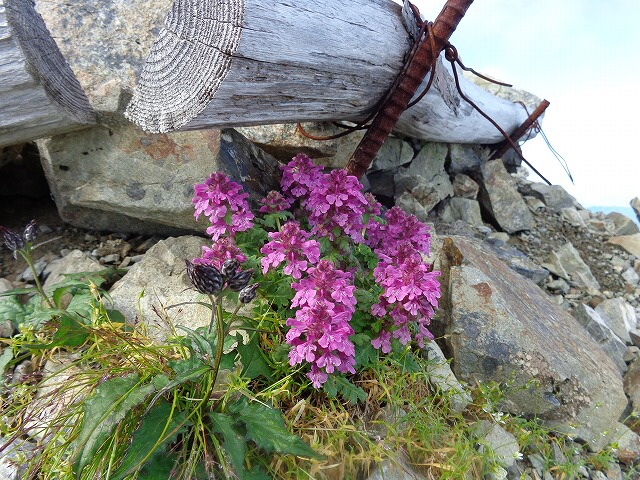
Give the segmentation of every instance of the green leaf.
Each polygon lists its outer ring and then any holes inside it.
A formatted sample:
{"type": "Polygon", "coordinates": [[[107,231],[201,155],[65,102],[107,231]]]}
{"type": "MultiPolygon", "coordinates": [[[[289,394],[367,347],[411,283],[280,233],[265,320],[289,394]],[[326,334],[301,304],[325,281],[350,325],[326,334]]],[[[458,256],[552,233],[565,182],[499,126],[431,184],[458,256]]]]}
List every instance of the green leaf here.
{"type": "Polygon", "coordinates": [[[191,357],[190,359],[171,362],[170,365],[176,373],[176,377],[169,381],[164,374],[159,375],[153,378],[152,382],[158,391],[149,403],[149,408],[165,393],[183,383],[190,381],[196,381],[213,368],[209,365],[204,363],[197,358],[191,357]]]}
{"type": "Polygon", "coordinates": [[[346,379],[346,377],[339,375],[330,375],[327,381],[323,386],[326,393],[333,398],[339,393],[345,400],[352,404],[357,404],[358,401],[363,402],[367,399],[366,392],[361,388],[354,385],[346,379]]]}
{"type": "Polygon", "coordinates": [[[257,445],[268,453],[275,451],[279,453],[316,458],[322,458],[316,452],[299,437],[289,432],[286,427],[280,411],[257,402],[250,403],[242,396],[238,401],[228,406],[229,411],[241,422],[245,425],[248,439],[253,440],[257,445]]]}
{"type": "Polygon", "coordinates": [[[108,379],[97,387],[94,394],[87,398],[84,402],[84,413],[80,432],[75,442],[77,449],[73,457],[73,464],[76,478],[81,478],[83,469],[91,462],[98,461],[95,457],[98,451],[112,433],[114,429],[125,417],[130,410],[139,405],[155,390],[152,384],[141,385],[138,375],[132,374],[127,376],[108,379]]]}
{"type": "Polygon", "coordinates": [[[350,336],[350,339],[356,347],[356,353],[355,357],[357,370],[363,367],[366,368],[375,365],[379,360],[379,351],[372,346],[370,335],[362,333],[350,336]]]}
{"type": "Polygon", "coordinates": [[[38,291],[35,287],[24,287],[26,288],[21,288],[13,289],[2,292],[0,292],[0,297],[11,296],[15,297],[15,296],[33,293],[38,291]]]}
{"type": "Polygon", "coordinates": [[[91,319],[94,307],[93,306],[94,299],[90,292],[86,291],[74,295],[66,309],[67,312],[74,313],[77,319],[84,319],[84,324],[89,324],[91,319]]]}
{"type": "Polygon", "coordinates": [[[213,425],[213,431],[221,435],[223,439],[222,445],[226,453],[228,454],[232,464],[238,475],[243,479],[244,466],[244,462],[246,451],[246,442],[245,437],[234,428],[235,420],[229,415],[221,413],[211,413],[210,415],[213,425]]]}
{"type": "Polygon", "coordinates": [[[15,296],[0,299],[0,321],[10,320],[12,322],[16,325],[24,322],[26,318],[27,310],[15,296]]]}
{"type": "Polygon", "coordinates": [[[242,344],[242,341],[238,333],[238,344],[237,349],[240,355],[241,362],[243,366],[241,376],[251,379],[253,379],[261,375],[267,379],[271,379],[272,370],[264,357],[263,351],[260,347],[257,336],[253,335],[251,339],[246,345],[242,344]]]}
{"type": "Polygon", "coordinates": [[[74,317],[66,314],[60,316],[57,320],[51,322],[53,325],[57,325],[57,329],[49,344],[34,344],[28,345],[28,348],[37,350],[44,349],[49,349],[55,347],[77,347],[83,345],[87,339],[89,334],[85,324],[74,317]]]}
{"type": "Polygon", "coordinates": [[[2,353],[0,357],[0,375],[2,375],[9,364],[13,359],[14,357],[13,353],[13,349],[10,347],[6,347],[2,353]]]}
{"type": "Polygon", "coordinates": [[[124,455],[119,467],[109,478],[113,480],[121,480],[136,471],[153,456],[164,449],[168,444],[174,441],[182,429],[186,416],[185,412],[172,412],[172,405],[167,402],[161,402],[156,405],[145,414],[139,428],[134,432],[131,444],[124,455]]]}
{"type": "Polygon", "coordinates": [[[397,360],[400,365],[402,373],[415,373],[420,372],[421,368],[413,353],[409,350],[405,350],[402,355],[401,354],[397,360]]]}

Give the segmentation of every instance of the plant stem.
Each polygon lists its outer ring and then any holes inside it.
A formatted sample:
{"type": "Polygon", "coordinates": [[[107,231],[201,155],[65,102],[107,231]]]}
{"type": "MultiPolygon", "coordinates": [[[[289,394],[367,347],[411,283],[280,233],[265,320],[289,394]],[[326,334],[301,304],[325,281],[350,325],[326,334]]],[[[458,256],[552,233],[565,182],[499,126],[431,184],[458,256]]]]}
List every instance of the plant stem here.
{"type": "Polygon", "coordinates": [[[30,253],[19,249],[20,256],[21,255],[27,263],[33,275],[37,290],[43,299],[46,301],[50,308],[55,309],[56,307],[53,302],[49,298],[44,291],[34,264],[31,258],[30,253]]]}
{"type": "Polygon", "coordinates": [[[213,381],[207,398],[209,398],[213,392],[215,385],[224,348],[225,328],[223,317],[222,298],[222,294],[218,297],[212,297],[213,304],[212,305],[212,320],[209,327],[209,334],[211,330],[213,322],[216,321],[216,334],[217,338],[216,349],[216,354],[213,365],[213,381]]]}

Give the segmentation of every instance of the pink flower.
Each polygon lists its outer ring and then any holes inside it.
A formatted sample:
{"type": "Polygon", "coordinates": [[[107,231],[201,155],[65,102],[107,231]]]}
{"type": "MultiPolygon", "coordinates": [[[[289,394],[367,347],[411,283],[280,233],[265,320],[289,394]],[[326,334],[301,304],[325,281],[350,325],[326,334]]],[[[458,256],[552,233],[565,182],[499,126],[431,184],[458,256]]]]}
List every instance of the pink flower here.
{"type": "Polygon", "coordinates": [[[286,323],[290,328],[286,335],[286,340],[292,347],[289,354],[290,365],[295,365],[305,361],[311,363],[311,371],[307,374],[315,388],[319,388],[334,371],[355,373],[355,347],[348,337],[354,333],[349,323],[355,308],[356,299],[352,296],[355,288],[352,284],[352,275],[337,269],[328,260],[321,260],[316,268],[307,269],[308,277],[291,285],[296,292],[291,307],[298,307],[294,318],[289,318],[286,323]]]}
{"type": "Polygon", "coordinates": [[[415,215],[409,215],[400,208],[396,206],[388,210],[384,216],[385,223],[381,224],[377,222],[370,222],[367,227],[368,240],[367,243],[372,249],[378,249],[383,252],[392,255],[400,242],[409,241],[414,248],[419,252],[428,256],[430,247],[430,240],[429,227],[423,223],[419,221],[415,215]]]}
{"type": "Polygon", "coordinates": [[[262,213],[276,213],[290,208],[291,204],[280,192],[274,191],[270,191],[267,196],[262,199],[263,206],[260,207],[259,211],[262,213]]]}
{"type": "Polygon", "coordinates": [[[309,240],[310,234],[300,228],[299,223],[291,220],[283,225],[280,232],[273,232],[268,234],[271,241],[264,245],[260,251],[265,255],[261,260],[262,270],[264,274],[272,267],[276,267],[284,261],[286,264],[283,270],[285,274],[292,276],[295,280],[301,278],[303,272],[307,270],[308,261],[312,264],[317,263],[320,257],[320,244],[315,240],[309,240]]]}
{"type": "Polygon", "coordinates": [[[315,165],[311,159],[306,154],[298,154],[285,166],[282,167],[283,173],[281,181],[281,187],[283,192],[289,200],[300,199],[302,204],[304,204],[309,193],[316,185],[322,176],[321,172],[323,167],[315,165]]]}
{"type": "Polygon", "coordinates": [[[239,248],[238,248],[230,237],[223,237],[214,242],[211,247],[203,246],[202,249],[202,256],[198,258],[193,259],[193,264],[212,265],[218,269],[222,269],[222,264],[228,259],[235,259],[241,263],[245,261],[246,257],[239,248]]]}
{"type": "Polygon", "coordinates": [[[363,233],[364,229],[363,215],[373,208],[362,193],[362,186],[355,176],[348,175],[344,169],[330,171],[329,175],[324,175],[311,192],[305,206],[310,213],[309,222],[312,226],[312,233],[327,236],[332,240],[334,239],[334,229],[345,233],[358,243],[364,243],[363,233]]]}
{"type": "Polygon", "coordinates": [[[247,200],[248,194],[242,192],[242,187],[237,183],[229,180],[227,176],[221,173],[212,173],[204,184],[194,184],[194,195],[192,202],[195,207],[194,215],[197,220],[201,214],[207,216],[211,224],[206,231],[214,240],[225,234],[232,236],[237,232],[248,230],[253,226],[252,222],[254,215],[250,210],[247,200]]]}

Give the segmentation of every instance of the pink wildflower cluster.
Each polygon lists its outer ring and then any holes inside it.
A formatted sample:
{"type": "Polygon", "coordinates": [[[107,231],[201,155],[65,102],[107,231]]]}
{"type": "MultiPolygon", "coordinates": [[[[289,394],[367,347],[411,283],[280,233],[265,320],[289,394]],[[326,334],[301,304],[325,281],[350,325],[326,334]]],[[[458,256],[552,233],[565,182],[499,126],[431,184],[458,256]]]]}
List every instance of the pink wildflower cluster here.
{"type": "Polygon", "coordinates": [[[248,194],[242,192],[242,187],[237,183],[229,180],[227,176],[221,173],[212,173],[204,184],[195,184],[194,189],[194,195],[192,202],[195,207],[195,214],[196,221],[202,213],[208,217],[211,225],[206,229],[206,233],[215,241],[221,236],[226,234],[232,237],[236,232],[250,229],[253,225],[252,221],[254,216],[249,207],[247,200],[248,194]]]}
{"type": "Polygon", "coordinates": [[[349,321],[355,309],[356,300],[354,296],[355,286],[352,285],[352,274],[336,269],[332,263],[326,260],[321,260],[316,267],[307,269],[308,276],[297,283],[293,283],[292,287],[296,292],[292,302],[292,307],[298,307],[295,317],[287,319],[286,324],[291,327],[286,336],[286,340],[292,347],[288,357],[292,366],[306,361],[312,364],[308,376],[312,381],[314,387],[318,388],[327,381],[328,375],[337,370],[343,373],[355,373],[355,349],[353,343],[347,338],[354,333],[349,321]]]}
{"type": "Polygon", "coordinates": [[[308,196],[323,176],[322,171],[323,167],[315,165],[311,159],[306,154],[297,154],[287,165],[282,167],[283,172],[281,182],[281,187],[288,200],[293,201],[296,199],[300,199],[303,206],[308,196]]]}
{"type": "Polygon", "coordinates": [[[391,338],[397,338],[403,346],[412,339],[410,326],[415,324],[418,330],[414,337],[419,346],[423,346],[425,338],[434,339],[427,328],[438,304],[440,290],[437,278],[440,272],[433,272],[422,258],[422,254],[429,254],[430,237],[427,226],[412,215],[408,215],[398,207],[394,207],[385,214],[386,225],[381,224],[370,232],[369,239],[380,261],[373,273],[376,280],[384,289],[379,302],[372,306],[372,314],[380,318],[388,316],[393,320],[385,325],[378,338],[372,341],[373,346],[387,353],[391,351],[391,338]]]}
{"type": "Polygon", "coordinates": [[[285,274],[289,275],[295,279],[300,279],[303,272],[307,270],[308,262],[313,265],[317,263],[320,257],[320,244],[315,240],[309,240],[310,234],[300,228],[299,222],[291,221],[283,224],[279,232],[272,232],[268,234],[270,241],[262,247],[260,251],[265,255],[261,260],[262,269],[264,274],[268,271],[270,267],[276,267],[285,260],[286,264],[283,270],[285,274]]]}
{"type": "Polygon", "coordinates": [[[291,202],[286,199],[280,192],[276,191],[270,191],[262,200],[263,205],[260,207],[259,212],[264,213],[275,213],[280,212],[286,210],[291,207],[291,202]]]}
{"type": "Polygon", "coordinates": [[[193,259],[192,264],[208,265],[213,266],[219,270],[222,268],[223,263],[227,260],[234,259],[241,263],[245,261],[246,257],[239,248],[238,248],[230,237],[222,237],[214,242],[211,247],[203,246],[201,257],[193,259]]]}
{"type": "Polygon", "coordinates": [[[332,170],[329,174],[322,176],[309,196],[306,206],[310,213],[309,222],[312,226],[312,233],[328,237],[330,241],[334,239],[334,229],[337,228],[345,233],[358,243],[364,243],[363,233],[365,226],[363,222],[363,215],[370,207],[369,201],[365,198],[362,192],[362,186],[356,177],[347,174],[345,170],[332,170]]]}

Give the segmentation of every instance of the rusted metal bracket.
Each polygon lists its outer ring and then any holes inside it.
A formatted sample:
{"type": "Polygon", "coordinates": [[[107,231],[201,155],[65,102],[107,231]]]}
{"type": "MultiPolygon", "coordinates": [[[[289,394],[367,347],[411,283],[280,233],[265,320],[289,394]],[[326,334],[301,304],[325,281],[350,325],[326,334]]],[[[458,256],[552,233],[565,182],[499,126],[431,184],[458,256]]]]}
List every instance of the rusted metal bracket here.
{"type": "Polygon", "coordinates": [[[550,104],[545,98],[532,113],[509,137],[511,142],[505,140],[499,144],[497,146],[490,158],[495,159],[501,158],[509,149],[513,148],[512,144],[516,144],[517,141],[529,131],[532,126],[536,123],[538,119],[545,111],[550,104]]]}
{"type": "MultiPolygon", "coordinates": [[[[450,37],[474,0],[448,0],[432,25],[418,20],[421,27],[420,31],[404,68],[394,83],[389,93],[381,105],[368,130],[348,162],[346,168],[348,173],[359,178],[365,173],[389,134],[406,108],[440,53],[448,43],[450,37]]],[[[411,8],[419,20],[419,13],[416,7],[411,4],[411,8]]]]}

